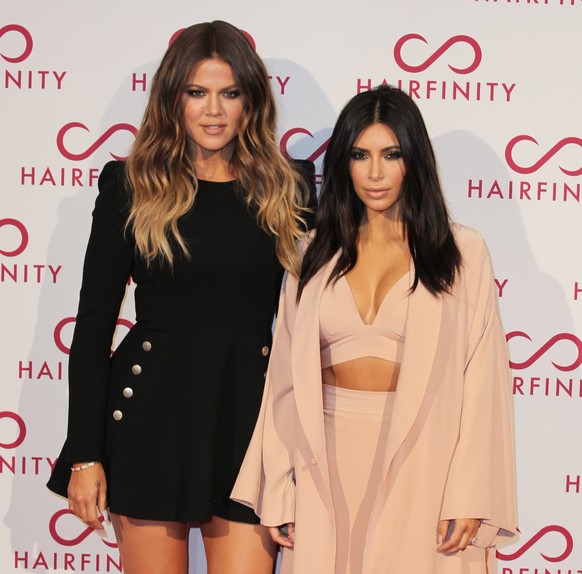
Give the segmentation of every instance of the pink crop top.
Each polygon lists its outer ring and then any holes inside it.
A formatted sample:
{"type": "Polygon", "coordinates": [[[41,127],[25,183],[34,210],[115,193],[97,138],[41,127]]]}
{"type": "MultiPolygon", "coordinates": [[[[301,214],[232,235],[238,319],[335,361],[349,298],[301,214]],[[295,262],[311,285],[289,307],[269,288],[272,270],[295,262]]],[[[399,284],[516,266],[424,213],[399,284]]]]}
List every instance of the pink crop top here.
{"type": "Polygon", "coordinates": [[[362,320],[347,279],[343,276],[336,282],[327,287],[322,296],[320,308],[320,344],[322,368],[364,357],[374,357],[400,363],[402,358],[410,281],[410,271],[396,282],[384,297],[372,324],[365,324],[362,320]]]}

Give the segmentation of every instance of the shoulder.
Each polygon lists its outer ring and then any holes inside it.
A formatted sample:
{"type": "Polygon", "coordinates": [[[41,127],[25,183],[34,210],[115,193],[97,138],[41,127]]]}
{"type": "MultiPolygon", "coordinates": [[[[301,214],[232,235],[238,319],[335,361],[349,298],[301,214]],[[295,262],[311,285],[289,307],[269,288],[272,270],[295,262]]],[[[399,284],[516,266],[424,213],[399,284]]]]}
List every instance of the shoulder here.
{"type": "Polygon", "coordinates": [[[313,181],[315,174],[315,165],[312,161],[308,160],[298,159],[289,159],[289,164],[307,181],[313,181]]]}
{"type": "Polygon", "coordinates": [[[317,208],[317,194],[315,182],[315,164],[309,160],[289,159],[289,164],[299,176],[298,186],[303,197],[303,205],[308,210],[303,214],[306,224],[307,229],[313,228],[315,221],[315,212],[317,208]]]}
{"type": "Polygon", "coordinates": [[[457,223],[452,223],[451,227],[455,240],[463,258],[463,259],[483,256],[484,253],[487,253],[487,247],[484,239],[478,231],[470,227],[457,223]]]}
{"type": "Polygon", "coordinates": [[[303,236],[298,242],[298,249],[301,257],[303,257],[307,249],[312,242],[315,237],[316,232],[313,228],[303,234],[303,236]]]}
{"type": "Polygon", "coordinates": [[[472,228],[457,223],[453,223],[452,228],[455,239],[461,253],[462,259],[461,278],[463,283],[470,288],[477,290],[490,283],[494,275],[491,257],[488,248],[484,239],[479,232],[472,228]]]}
{"type": "Polygon", "coordinates": [[[99,187],[103,184],[109,183],[114,181],[118,182],[124,180],[125,176],[125,161],[113,160],[105,164],[101,171],[99,178],[99,187]]]}
{"type": "Polygon", "coordinates": [[[103,168],[99,176],[98,185],[99,194],[96,200],[96,209],[103,213],[116,214],[126,216],[130,207],[131,197],[129,186],[125,174],[125,162],[121,161],[109,161],[103,168]]]}
{"type": "Polygon", "coordinates": [[[125,161],[111,161],[105,164],[100,173],[98,183],[99,193],[102,195],[113,195],[118,197],[127,199],[130,195],[128,182],[126,176],[125,161]]]}

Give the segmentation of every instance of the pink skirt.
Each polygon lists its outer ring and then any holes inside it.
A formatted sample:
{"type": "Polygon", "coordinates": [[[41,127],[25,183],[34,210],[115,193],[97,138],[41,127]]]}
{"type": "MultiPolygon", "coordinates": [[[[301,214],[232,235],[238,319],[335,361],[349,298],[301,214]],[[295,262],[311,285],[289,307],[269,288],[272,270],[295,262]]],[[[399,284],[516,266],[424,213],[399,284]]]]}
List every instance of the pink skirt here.
{"type": "Polygon", "coordinates": [[[366,539],[366,533],[372,509],[381,483],[383,468],[386,462],[386,445],[394,401],[395,392],[359,391],[323,385],[323,398],[325,430],[332,496],[336,522],[336,563],[335,574],[361,574],[366,539]]]}

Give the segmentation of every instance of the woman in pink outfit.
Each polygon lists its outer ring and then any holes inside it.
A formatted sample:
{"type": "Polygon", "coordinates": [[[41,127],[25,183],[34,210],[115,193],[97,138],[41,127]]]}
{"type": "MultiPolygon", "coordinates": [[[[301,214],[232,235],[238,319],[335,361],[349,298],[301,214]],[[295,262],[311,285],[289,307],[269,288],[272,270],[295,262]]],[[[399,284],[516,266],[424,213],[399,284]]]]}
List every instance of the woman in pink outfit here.
{"type": "Polygon", "coordinates": [[[300,278],[288,274],[284,280],[274,343],[260,417],[232,496],[253,508],[283,549],[282,573],[355,574],[483,574],[495,571],[495,546],[513,541],[516,531],[512,405],[507,347],[498,308],[493,272],[487,247],[477,231],[451,222],[440,185],[434,153],[420,112],[408,95],[388,85],[355,96],[342,111],[326,151],[323,185],[314,234],[305,247],[300,278]]]}

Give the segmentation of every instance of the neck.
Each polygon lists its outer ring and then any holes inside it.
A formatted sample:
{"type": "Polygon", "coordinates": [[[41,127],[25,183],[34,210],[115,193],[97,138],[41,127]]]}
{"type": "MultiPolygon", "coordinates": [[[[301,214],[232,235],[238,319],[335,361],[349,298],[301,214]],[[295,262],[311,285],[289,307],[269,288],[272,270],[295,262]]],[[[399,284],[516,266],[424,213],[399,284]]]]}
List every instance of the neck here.
{"type": "Polygon", "coordinates": [[[403,225],[398,213],[394,211],[381,212],[381,213],[369,210],[364,211],[360,225],[360,240],[367,243],[402,243],[406,241],[403,231],[403,225]]]}
{"type": "Polygon", "coordinates": [[[206,163],[202,164],[197,161],[194,165],[195,173],[197,178],[205,181],[218,182],[224,182],[231,181],[235,178],[227,166],[214,165],[206,163]]]}
{"type": "Polygon", "coordinates": [[[198,149],[194,149],[191,158],[197,178],[208,181],[219,182],[231,181],[235,178],[230,161],[232,157],[232,148],[224,148],[214,152],[209,152],[198,149]]]}

